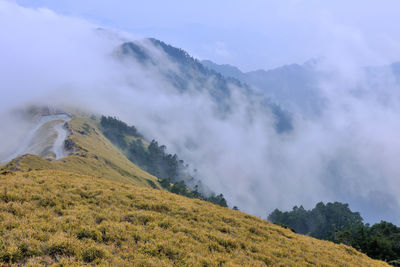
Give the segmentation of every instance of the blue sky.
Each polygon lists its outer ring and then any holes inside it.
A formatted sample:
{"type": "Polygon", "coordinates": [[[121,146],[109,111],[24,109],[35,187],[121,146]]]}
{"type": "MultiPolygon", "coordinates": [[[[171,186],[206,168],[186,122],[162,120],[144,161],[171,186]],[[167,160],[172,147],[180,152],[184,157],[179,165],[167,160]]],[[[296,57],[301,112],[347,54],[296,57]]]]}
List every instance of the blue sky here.
{"type": "Polygon", "coordinates": [[[302,63],[312,58],[327,57],[349,60],[358,65],[370,65],[383,64],[400,59],[397,52],[400,42],[400,15],[399,17],[400,1],[392,0],[374,1],[370,0],[336,1],[294,0],[273,1],[263,0],[246,1],[242,0],[204,0],[200,1],[156,0],[139,1],[133,0],[115,0],[111,1],[97,0],[15,0],[18,4],[28,7],[45,7],[61,14],[76,16],[104,26],[124,30],[138,37],[155,37],[186,50],[198,59],[210,59],[218,63],[226,63],[235,65],[246,71],[262,68],[266,69],[292,63],[302,63]]]}

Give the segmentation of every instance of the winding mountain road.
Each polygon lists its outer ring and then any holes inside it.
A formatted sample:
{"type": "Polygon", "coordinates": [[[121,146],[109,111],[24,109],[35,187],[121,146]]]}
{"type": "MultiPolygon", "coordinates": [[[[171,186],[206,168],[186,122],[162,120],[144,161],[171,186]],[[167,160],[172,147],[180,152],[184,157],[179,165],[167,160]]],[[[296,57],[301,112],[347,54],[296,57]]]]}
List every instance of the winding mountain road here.
{"type": "Polygon", "coordinates": [[[66,155],[64,148],[64,142],[69,132],[62,126],[73,118],[69,114],[62,114],[42,116],[35,126],[29,131],[24,139],[21,144],[15,152],[7,158],[0,162],[7,162],[17,157],[32,152],[29,149],[33,142],[35,137],[39,132],[42,127],[46,124],[50,122],[57,121],[61,121],[52,125],[52,126],[57,134],[55,141],[53,142],[51,151],[55,154],[55,160],[65,157],[66,155]]]}

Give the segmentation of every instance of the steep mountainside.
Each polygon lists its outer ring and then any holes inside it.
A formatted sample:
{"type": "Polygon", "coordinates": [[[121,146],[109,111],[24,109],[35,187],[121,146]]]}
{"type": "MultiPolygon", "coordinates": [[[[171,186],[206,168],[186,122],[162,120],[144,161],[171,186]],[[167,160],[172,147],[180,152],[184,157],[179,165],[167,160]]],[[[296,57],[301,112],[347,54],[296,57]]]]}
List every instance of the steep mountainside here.
{"type": "Polygon", "coordinates": [[[140,42],[128,42],[123,44],[118,51],[117,55],[123,60],[132,58],[145,66],[150,66],[158,70],[161,76],[181,93],[186,93],[192,90],[209,94],[217,106],[218,112],[221,116],[228,116],[231,109],[235,102],[233,99],[234,91],[236,90],[246,97],[255,106],[272,115],[275,121],[275,130],[280,133],[286,132],[292,130],[292,121],[291,114],[282,108],[277,102],[273,102],[270,98],[263,97],[253,90],[246,84],[235,77],[225,76],[214,70],[206,67],[199,61],[191,56],[183,50],[172,46],[155,39],[151,38],[140,42]],[[164,62],[166,57],[169,63],[173,63],[176,66],[166,68],[164,62]],[[153,53],[156,49],[160,53],[153,53]],[[154,56],[161,54],[161,57],[154,56]]]}

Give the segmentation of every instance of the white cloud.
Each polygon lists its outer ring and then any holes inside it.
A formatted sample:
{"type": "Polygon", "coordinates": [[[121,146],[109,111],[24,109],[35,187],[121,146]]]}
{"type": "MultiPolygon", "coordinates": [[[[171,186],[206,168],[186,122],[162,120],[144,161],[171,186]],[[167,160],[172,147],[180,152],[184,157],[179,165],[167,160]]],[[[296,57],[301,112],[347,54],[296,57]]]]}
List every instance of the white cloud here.
{"type": "MultiPolygon", "coordinates": [[[[400,151],[396,135],[399,130],[399,88],[391,82],[390,75],[379,77],[373,87],[369,85],[365,76],[354,63],[367,58],[385,58],[372,49],[363,33],[338,26],[329,20],[324,28],[332,29],[326,36],[334,36],[331,50],[333,59],[321,69],[330,74],[328,79],[321,81],[323,92],[329,101],[327,107],[322,116],[315,120],[306,120],[295,116],[295,132],[279,136],[273,129],[271,116],[251,103],[232,87],[234,107],[230,116],[224,119],[216,116],[214,102],[205,94],[194,92],[181,95],[164,79],[157,69],[140,67],[136,62],[120,64],[111,56],[120,39],[96,32],[97,26],[80,19],[59,15],[46,9],[26,9],[9,2],[0,2],[0,25],[8,25],[0,29],[0,77],[2,101],[1,111],[30,102],[74,105],[101,113],[117,115],[122,119],[137,126],[148,138],[156,138],[198,169],[204,180],[215,191],[224,193],[232,205],[257,215],[265,217],[267,211],[276,208],[288,208],[297,204],[304,204],[309,207],[319,201],[350,201],[353,206],[368,211],[368,205],[375,203],[374,213],[381,209],[386,217],[400,221],[397,214],[390,215],[393,208],[399,207],[399,172],[396,168],[400,151]],[[361,97],[355,97],[352,90],[360,84],[365,89],[361,97]],[[363,48],[354,57],[351,52],[359,47],[363,48]]],[[[166,60],[161,52],[149,47],[163,63],[164,68],[174,69],[174,64],[166,60]]],[[[226,49],[231,45],[221,43],[219,48],[226,49]]],[[[5,140],[6,131],[2,131],[0,140],[5,140]]],[[[376,219],[379,214],[370,214],[368,218],[376,219]]],[[[2,115],[1,120],[7,119],[6,115],[2,115]]]]}

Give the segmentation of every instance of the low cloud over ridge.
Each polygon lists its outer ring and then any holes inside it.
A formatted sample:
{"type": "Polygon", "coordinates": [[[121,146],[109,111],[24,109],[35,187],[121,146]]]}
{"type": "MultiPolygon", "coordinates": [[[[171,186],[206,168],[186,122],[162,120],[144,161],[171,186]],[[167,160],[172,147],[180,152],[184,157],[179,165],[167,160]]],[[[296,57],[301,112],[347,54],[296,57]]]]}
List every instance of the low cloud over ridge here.
{"type": "MultiPolygon", "coordinates": [[[[302,114],[293,114],[293,131],[283,134],[275,132],[271,115],[251,103],[235,86],[231,85],[233,109],[227,117],[216,116],[214,102],[207,93],[192,91],[182,94],[161,74],[159,68],[177,71],[173,62],[169,62],[163,52],[149,44],[143,43],[163,64],[157,68],[143,66],[138,62],[130,61],[123,64],[114,58],[115,51],[120,44],[128,38],[126,34],[99,31],[97,26],[80,19],[59,15],[47,9],[27,9],[10,2],[0,2],[0,24],[8,26],[0,29],[1,36],[0,49],[1,56],[0,67],[3,103],[0,108],[2,125],[12,125],[13,121],[5,114],[9,109],[31,103],[35,103],[59,106],[76,106],[96,113],[115,115],[125,121],[135,125],[147,136],[158,140],[199,170],[200,178],[215,191],[223,193],[231,205],[236,205],[243,210],[265,218],[268,212],[275,208],[287,209],[294,205],[303,204],[308,208],[320,201],[338,201],[349,202],[352,209],[358,210],[371,221],[386,219],[399,223],[400,187],[400,169],[397,165],[400,159],[400,145],[397,135],[400,129],[399,112],[399,86],[390,68],[382,68],[372,74],[345,62],[323,62],[317,66],[322,73],[319,83],[320,93],[327,103],[320,115],[312,119],[303,118],[302,114]]],[[[12,129],[0,133],[1,141],[13,137],[12,129]]]]}

